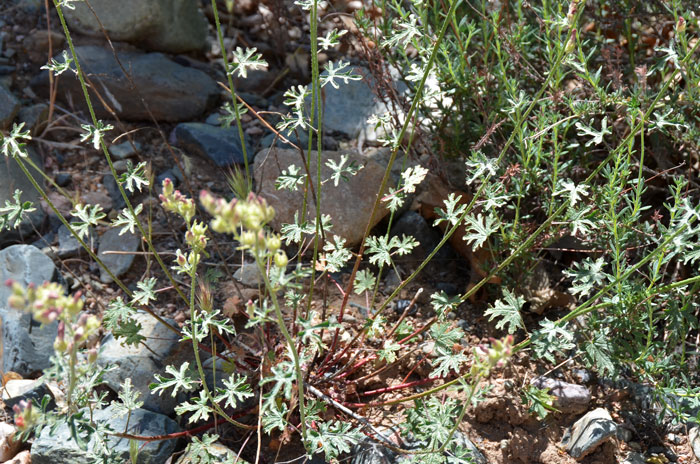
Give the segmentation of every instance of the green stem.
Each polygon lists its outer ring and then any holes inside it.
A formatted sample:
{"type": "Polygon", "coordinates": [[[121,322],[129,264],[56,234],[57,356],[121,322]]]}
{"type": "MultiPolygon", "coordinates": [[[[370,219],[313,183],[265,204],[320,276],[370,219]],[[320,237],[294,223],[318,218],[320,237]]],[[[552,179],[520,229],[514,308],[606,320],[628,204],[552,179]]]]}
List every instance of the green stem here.
{"type": "Polygon", "coordinates": [[[219,43],[221,50],[224,68],[228,83],[232,101],[239,137],[241,141],[241,146],[244,160],[244,164],[248,189],[248,192],[252,191],[252,179],[250,175],[248,155],[240,116],[240,112],[236,97],[235,89],[232,74],[229,67],[222,29],[220,23],[216,0],[211,0],[212,7],[219,43]]]}

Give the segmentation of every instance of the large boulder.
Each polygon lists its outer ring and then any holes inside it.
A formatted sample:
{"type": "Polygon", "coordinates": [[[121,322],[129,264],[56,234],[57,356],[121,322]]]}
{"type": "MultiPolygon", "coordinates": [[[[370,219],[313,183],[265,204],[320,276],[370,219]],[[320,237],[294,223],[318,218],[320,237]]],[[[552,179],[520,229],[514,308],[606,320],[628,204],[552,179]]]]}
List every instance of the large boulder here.
{"type": "Polygon", "coordinates": [[[57,322],[42,326],[33,319],[30,313],[6,307],[7,301],[12,290],[3,283],[10,279],[26,286],[32,284],[39,285],[54,278],[55,268],[53,261],[32,245],[14,245],[0,251],[0,286],[0,322],[2,326],[0,345],[2,349],[3,372],[13,371],[24,377],[32,376],[50,367],[49,355],[53,352],[53,345],[57,332],[57,322]]]}
{"type": "MultiPolygon", "coordinates": [[[[53,433],[50,427],[45,427],[40,434],[36,437],[31,449],[31,464],[73,464],[83,462],[95,462],[91,459],[92,451],[98,449],[94,437],[87,444],[87,450],[81,449],[72,436],[70,424],[62,422],[53,433]]],[[[153,436],[169,434],[179,432],[180,428],[175,421],[166,416],[141,409],[134,409],[130,415],[118,415],[113,406],[93,412],[92,419],[96,422],[110,427],[114,431],[144,436],[153,436]]],[[[176,447],[177,440],[157,440],[146,443],[139,443],[137,460],[135,464],[158,464],[166,462],[176,447]]],[[[118,454],[125,460],[129,460],[130,439],[110,436],[107,444],[108,448],[118,454]]]]}
{"type": "Polygon", "coordinates": [[[199,50],[205,48],[208,24],[206,18],[199,9],[197,0],[91,0],[90,5],[94,10],[94,14],[85,2],[74,2],[75,9],[64,9],[66,20],[72,28],[81,33],[92,36],[103,37],[102,26],[112,40],[130,42],[147,49],[172,53],[178,53],[199,50]]]}
{"type": "MultiPolygon", "coordinates": [[[[337,235],[347,240],[346,246],[354,246],[361,242],[366,227],[370,219],[376,196],[384,174],[384,169],[377,163],[354,152],[344,152],[324,151],[322,155],[322,180],[329,179],[334,171],[325,164],[329,159],[339,163],[342,155],[349,156],[345,166],[353,162],[362,167],[356,175],[348,177],[347,181],[341,179],[336,187],[333,181],[323,183],[321,190],[321,213],[330,215],[333,226],[329,233],[329,237],[337,235]]],[[[284,189],[278,190],[275,186],[276,179],[293,164],[301,169],[302,163],[298,151],[289,149],[266,149],[256,154],[254,166],[254,176],[257,191],[275,210],[275,217],[270,226],[279,231],[284,223],[293,223],[295,213],[302,208],[303,194],[300,188],[294,191],[284,189]]],[[[310,170],[315,178],[317,162],[317,152],[306,153],[311,165],[310,170]]],[[[372,226],[376,225],[389,211],[382,205],[373,218],[372,226]]],[[[315,202],[309,196],[309,220],[313,221],[316,216],[315,202]]]]}
{"type": "MultiPolygon", "coordinates": [[[[24,214],[22,219],[17,228],[6,230],[0,230],[0,247],[9,243],[20,241],[32,235],[42,225],[46,215],[40,204],[41,197],[21,169],[16,159],[12,158],[0,157],[0,207],[4,207],[7,202],[14,204],[14,194],[16,190],[21,190],[20,200],[24,202],[28,201],[32,203],[35,210],[24,214]]],[[[41,159],[35,151],[29,147],[28,152],[30,159],[38,166],[42,166],[41,159]]],[[[34,170],[25,163],[27,168],[41,186],[44,182],[34,170]]],[[[0,301],[0,307],[4,303],[0,301]]]]}
{"type": "MultiPolygon", "coordinates": [[[[195,119],[215,104],[219,94],[219,90],[214,80],[201,70],[178,64],[159,53],[143,53],[132,48],[116,50],[123,67],[131,74],[131,80],[126,77],[109,47],[90,46],[76,46],[76,53],[91,85],[91,96],[98,118],[105,119],[111,118],[111,114],[100,102],[95,94],[96,90],[120,119],[132,121],[150,120],[151,118],[141,99],[148,105],[155,119],[159,121],[174,122],[195,119]],[[136,88],[132,88],[132,81],[136,88]]],[[[83,110],[87,109],[80,84],[74,74],[69,72],[62,75],[59,80],[58,96],[65,102],[70,102],[83,110]]],[[[49,92],[48,71],[44,71],[33,78],[30,85],[41,95],[48,98],[49,92]]],[[[62,61],[60,53],[55,59],[62,61]]]]}
{"type": "MultiPolygon", "coordinates": [[[[227,128],[218,127],[203,123],[190,122],[178,124],[174,130],[177,145],[188,154],[210,161],[220,168],[230,167],[235,164],[244,165],[245,161],[238,130],[236,126],[227,128]]],[[[246,142],[246,153],[248,157],[248,162],[251,163],[254,154],[246,142]]]]}

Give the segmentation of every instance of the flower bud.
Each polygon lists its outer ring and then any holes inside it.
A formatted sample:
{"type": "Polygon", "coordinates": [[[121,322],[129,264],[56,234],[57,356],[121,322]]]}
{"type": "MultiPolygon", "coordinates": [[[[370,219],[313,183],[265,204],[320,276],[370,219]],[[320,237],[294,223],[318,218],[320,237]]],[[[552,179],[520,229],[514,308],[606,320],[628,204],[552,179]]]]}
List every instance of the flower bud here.
{"type": "Polygon", "coordinates": [[[577,29],[573,29],[565,47],[565,52],[567,55],[571,53],[575,50],[576,44],[577,29]]]}
{"type": "Polygon", "coordinates": [[[275,265],[280,268],[286,268],[286,267],[288,263],[288,258],[285,252],[281,250],[280,250],[275,254],[274,259],[275,265]]]}
{"type": "Polygon", "coordinates": [[[676,35],[679,35],[685,32],[686,28],[686,20],[681,16],[680,15],[676,24],[676,35]]]}
{"type": "Polygon", "coordinates": [[[88,350],[88,354],[87,359],[90,364],[94,363],[97,359],[98,355],[98,351],[99,345],[88,350]]]}
{"type": "Polygon", "coordinates": [[[272,235],[266,238],[266,245],[268,250],[273,253],[280,249],[281,245],[281,239],[276,235],[272,235]]]}

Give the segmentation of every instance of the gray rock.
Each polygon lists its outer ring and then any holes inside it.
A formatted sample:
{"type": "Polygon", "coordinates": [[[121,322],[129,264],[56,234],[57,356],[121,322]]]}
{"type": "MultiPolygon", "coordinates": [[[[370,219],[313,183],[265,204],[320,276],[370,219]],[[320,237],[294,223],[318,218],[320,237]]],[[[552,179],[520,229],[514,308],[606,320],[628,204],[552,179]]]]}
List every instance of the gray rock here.
{"type": "MultiPolygon", "coordinates": [[[[113,175],[111,174],[107,174],[103,177],[102,182],[106,189],[109,196],[112,201],[112,205],[114,209],[119,210],[126,208],[126,202],[120,192],[119,187],[113,175]]],[[[127,198],[131,201],[133,194],[125,189],[125,193],[127,194],[127,198]]],[[[115,169],[118,171],[117,167],[115,162],[115,169]]]]}
{"type": "MultiPolygon", "coordinates": [[[[351,138],[361,137],[368,141],[376,141],[378,134],[373,125],[368,124],[367,119],[374,114],[381,115],[388,110],[386,105],[377,98],[372,89],[376,87],[376,82],[367,68],[357,66],[353,70],[353,74],[363,76],[361,80],[350,81],[346,84],[341,81],[338,89],[328,86],[324,88],[324,99],[325,103],[323,117],[323,126],[325,130],[339,132],[351,138]]],[[[405,91],[406,86],[398,82],[396,86],[399,92],[405,91]]],[[[307,107],[310,111],[310,96],[307,100],[307,107]]],[[[327,71],[323,71],[323,76],[327,75],[327,71]]]]}
{"type": "Polygon", "coordinates": [[[9,129],[18,113],[19,112],[20,104],[18,100],[4,85],[0,85],[0,129],[4,130],[9,129]]]}
{"type": "MultiPolygon", "coordinates": [[[[75,238],[67,227],[62,224],[59,228],[57,233],[58,237],[58,246],[56,252],[57,256],[61,258],[71,258],[79,255],[85,251],[79,241],[75,238]]],[[[97,236],[93,228],[89,228],[88,236],[83,241],[94,250],[97,245],[97,236]]]]}
{"type": "MultiPolygon", "coordinates": [[[[140,333],[146,338],[143,343],[136,346],[123,346],[110,332],[102,341],[102,349],[97,361],[101,366],[112,365],[117,368],[106,373],[104,377],[107,385],[115,391],[119,391],[121,385],[127,378],[131,379],[133,389],[141,393],[140,400],[144,401],[143,408],[152,411],[165,414],[171,414],[175,406],[186,398],[183,395],[172,397],[169,390],[161,395],[152,394],[148,386],[155,381],[154,374],[165,374],[165,366],[172,364],[178,368],[191,353],[191,344],[187,342],[179,343],[179,336],[145,312],[138,312],[134,317],[134,321],[142,326],[140,333]]],[[[176,326],[173,320],[166,319],[171,325],[176,326]]]]}
{"type": "Polygon", "coordinates": [[[645,458],[642,454],[634,452],[630,452],[625,459],[622,464],[646,464],[647,462],[645,458]]]}
{"type": "Polygon", "coordinates": [[[536,387],[540,389],[548,390],[556,399],[555,407],[563,413],[580,413],[587,410],[591,399],[591,393],[586,387],[561,381],[546,377],[538,377],[531,383],[536,387]]]}
{"type": "Polygon", "coordinates": [[[11,408],[16,404],[23,400],[28,401],[33,400],[39,405],[46,394],[52,398],[48,406],[52,408],[55,404],[53,400],[53,394],[46,384],[43,379],[34,380],[22,379],[16,379],[7,381],[2,391],[2,399],[7,408],[11,408]]]}
{"type": "Polygon", "coordinates": [[[595,450],[602,443],[616,435],[617,426],[607,410],[603,408],[598,408],[589,412],[579,419],[571,428],[566,430],[561,440],[561,444],[571,456],[578,460],[584,457],[595,450]]]}
{"type": "MultiPolygon", "coordinates": [[[[50,366],[48,354],[53,353],[53,345],[57,332],[57,322],[43,326],[33,320],[30,313],[6,307],[7,300],[12,290],[4,285],[0,285],[0,321],[2,325],[3,368],[4,372],[13,371],[24,377],[30,377],[42,371],[50,366]]],[[[30,245],[14,245],[0,251],[0,282],[4,284],[9,279],[16,281],[25,286],[32,284],[38,285],[53,279],[55,271],[55,266],[49,258],[36,248],[30,245]]]]}
{"type": "Polygon", "coordinates": [[[61,187],[65,187],[69,185],[72,181],[72,177],[71,174],[67,173],[59,173],[56,175],[55,182],[61,187]]]}
{"type": "MultiPolygon", "coordinates": [[[[130,81],[126,78],[109,48],[89,45],[76,47],[76,53],[81,61],[81,65],[91,81],[104,97],[120,119],[131,121],[150,121],[151,117],[141,101],[142,96],[157,121],[175,122],[197,118],[215,103],[218,98],[219,90],[214,80],[202,71],[178,64],[159,53],[144,53],[133,50],[117,51],[119,58],[125,69],[130,72],[137,91],[133,89],[130,81]]],[[[65,73],[59,81],[58,96],[65,102],[70,101],[80,109],[86,110],[83,94],[79,83],[72,73],[65,73]]],[[[49,97],[49,84],[47,70],[31,79],[31,86],[40,96],[49,97]]],[[[98,119],[114,119],[93,93],[92,98],[98,119]]],[[[62,61],[60,53],[55,59],[62,61]]]]}
{"type": "Polygon", "coordinates": [[[39,12],[39,10],[43,8],[43,2],[40,0],[13,0],[16,5],[28,13],[35,13],[39,12]]]}
{"type": "MultiPolygon", "coordinates": [[[[291,145],[285,142],[274,133],[270,132],[261,139],[260,144],[261,148],[268,148],[273,146],[282,149],[296,149],[291,145]]],[[[299,131],[299,138],[294,132],[285,138],[306,151],[308,147],[308,132],[304,131],[299,131]]]]}
{"type": "MultiPolygon", "coordinates": [[[[352,456],[351,464],[395,464],[397,461],[397,455],[393,451],[367,436],[358,443],[354,446],[351,452],[352,456]]],[[[383,437],[391,441],[393,436],[392,431],[387,429],[382,432],[383,437]]]]}
{"type": "Polygon", "coordinates": [[[185,452],[176,462],[176,464],[196,464],[212,462],[234,462],[237,464],[250,464],[249,462],[239,457],[237,461],[236,460],[238,453],[223,445],[216,441],[206,448],[206,452],[197,452],[193,450],[191,445],[188,446],[185,452]]]}
{"type": "MultiPolygon", "coordinates": [[[[110,269],[113,274],[118,277],[126,273],[133,263],[134,257],[133,252],[137,251],[140,241],[139,234],[126,231],[123,235],[119,235],[121,228],[111,228],[100,237],[100,242],[98,252],[98,256],[102,261],[106,267],[110,269]],[[108,253],[113,251],[121,253],[108,253]]],[[[100,280],[104,283],[111,283],[112,279],[104,269],[101,270],[100,280]]]]}
{"type": "Polygon", "coordinates": [[[234,274],[234,278],[244,285],[250,287],[256,287],[262,284],[262,280],[257,265],[254,263],[244,263],[234,274]]]}
{"type": "MultiPolygon", "coordinates": [[[[193,155],[211,161],[218,167],[227,167],[235,164],[244,165],[244,157],[237,127],[224,128],[213,126],[209,124],[192,122],[178,124],[174,131],[177,145],[189,155],[193,155]]],[[[246,142],[246,150],[249,163],[252,163],[254,154],[246,142]]]]}
{"type": "Polygon", "coordinates": [[[137,142],[132,143],[128,141],[118,144],[109,146],[108,150],[110,154],[114,159],[118,160],[122,160],[131,157],[135,155],[142,150],[142,145],[137,142]]]}
{"type": "MultiPolygon", "coordinates": [[[[63,422],[52,434],[50,427],[45,427],[40,434],[36,437],[31,449],[31,464],[72,464],[84,462],[93,462],[89,457],[89,453],[80,449],[72,437],[70,427],[63,422]]],[[[141,409],[134,410],[129,417],[127,429],[127,416],[118,416],[113,406],[94,412],[93,418],[96,422],[109,425],[113,430],[146,436],[155,436],[179,432],[180,428],[173,420],[163,415],[141,409]]],[[[139,443],[139,451],[137,464],[163,464],[173,452],[178,440],[157,440],[146,443],[139,443]]],[[[129,440],[111,436],[108,439],[108,448],[121,456],[126,461],[129,457],[129,440]]],[[[88,451],[95,449],[95,442],[92,438],[87,444],[88,451]]]]}
{"type": "Polygon", "coordinates": [[[689,432],[688,439],[694,454],[698,460],[700,458],[700,427],[693,427],[689,432]]]}
{"type": "Polygon", "coordinates": [[[20,108],[18,116],[19,122],[24,122],[25,124],[24,128],[30,131],[32,135],[36,135],[41,130],[45,127],[47,121],[49,109],[48,105],[41,103],[20,108]]]}
{"type": "MultiPolygon", "coordinates": [[[[325,165],[325,161],[332,160],[339,162],[341,155],[349,155],[347,165],[354,162],[362,169],[354,176],[349,176],[348,181],[340,180],[336,187],[332,181],[323,185],[321,195],[321,213],[331,215],[333,227],[330,235],[337,235],[347,240],[346,246],[355,246],[361,241],[370,217],[374,203],[384,172],[380,165],[353,152],[335,152],[327,151],[322,153],[324,164],[321,170],[323,179],[329,179],[333,171],[325,165]]],[[[302,205],[303,193],[299,191],[277,190],[274,183],[283,170],[287,170],[291,164],[301,167],[302,163],[298,152],[294,150],[271,149],[261,151],[255,159],[254,168],[254,178],[259,192],[275,210],[275,217],[270,226],[279,231],[284,223],[294,223],[294,214],[302,205]]],[[[389,211],[382,204],[372,221],[372,226],[376,225],[389,211]]],[[[316,152],[307,153],[312,172],[316,172],[317,156],[316,152]]],[[[316,211],[314,202],[309,203],[309,220],[313,221],[316,211]]]]}
{"type": "MultiPolygon", "coordinates": [[[[14,203],[13,197],[16,189],[22,192],[20,198],[22,202],[28,201],[32,203],[35,210],[24,215],[22,220],[16,229],[6,230],[0,230],[0,246],[22,240],[34,234],[35,230],[39,229],[45,218],[46,214],[40,204],[41,197],[21,169],[16,159],[3,157],[0,160],[0,207],[4,207],[7,202],[14,203]]],[[[34,150],[28,147],[28,153],[33,162],[38,166],[42,166],[41,159],[34,150]]],[[[35,171],[25,163],[27,168],[41,186],[45,185],[43,181],[35,171]]]]}
{"type": "MultiPolygon", "coordinates": [[[[418,213],[414,211],[407,211],[400,216],[393,225],[390,232],[392,236],[412,236],[419,242],[419,246],[415,247],[410,254],[396,257],[395,262],[402,263],[420,264],[435,248],[440,241],[442,236],[438,231],[431,227],[425,219],[418,213]]],[[[448,252],[444,247],[435,255],[434,259],[449,259],[448,252]]]]}
{"type": "MultiPolygon", "coordinates": [[[[122,0],[118,2],[111,0],[91,0],[91,4],[105,29],[112,40],[131,42],[147,49],[172,53],[202,50],[206,43],[208,21],[199,9],[197,0],[122,0]]],[[[74,2],[75,10],[64,9],[66,19],[71,27],[84,34],[99,37],[104,37],[100,25],[91,11],[83,2],[74,2]]]]}

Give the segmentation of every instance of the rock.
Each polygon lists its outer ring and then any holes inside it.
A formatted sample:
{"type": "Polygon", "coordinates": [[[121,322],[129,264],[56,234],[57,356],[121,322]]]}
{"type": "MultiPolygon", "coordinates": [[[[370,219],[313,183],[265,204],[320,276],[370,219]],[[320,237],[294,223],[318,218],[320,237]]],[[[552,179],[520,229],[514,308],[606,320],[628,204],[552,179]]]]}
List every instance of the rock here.
{"type": "MultiPolygon", "coordinates": [[[[31,464],[73,464],[83,462],[91,462],[88,452],[96,448],[94,437],[87,444],[87,451],[81,450],[72,437],[69,425],[65,423],[61,423],[52,434],[51,427],[45,427],[40,434],[36,437],[31,449],[31,464]]],[[[109,425],[112,430],[145,436],[155,436],[179,432],[180,428],[174,421],[166,416],[142,409],[134,409],[128,417],[128,429],[126,415],[118,416],[113,406],[93,412],[93,419],[98,423],[109,425]]],[[[177,440],[158,440],[145,443],[139,442],[139,451],[137,464],[157,464],[164,463],[173,452],[177,444],[177,440]]],[[[109,435],[107,447],[128,461],[129,455],[129,440],[109,435]]]]}
{"type": "MultiPolygon", "coordinates": [[[[326,131],[334,131],[339,132],[350,138],[361,137],[368,141],[376,141],[378,134],[373,125],[369,124],[367,120],[371,115],[375,114],[380,116],[389,110],[387,106],[377,98],[372,89],[376,88],[376,82],[367,68],[357,66],[351,70],[353,74],[363,76],[362,80],[354,80],[347,83],[340,82],[338,90],[330,86],[324,87],[324,99],[323,126],[326,131]]],[[[399,93],[405,91],[406,87],[401,83],[396,84],[399,93]]],[[[310,112],[310,105],[311,97],[307,97],[306,107],[310,112]]],[[[324,71],[321,75],[326,76],[328,71],[324,71]]]]}
{"type": "MultiPolygon", "coordinates": [[[[203,123],[179,123],[174,130],[177,145],[189,154],[211,161],[218,167],[227,167],[235,164],[244,165],[244,159],[241,144],[237,127],[223,128],[203,123]]],[[[246,149],[249,163],[252,163],[254,154],[246,142],[246,149]]]]}
{"type": "MultiPolygon", "coordinates": [[[[353,152],[323,152],[323,159],[339,162],[341,155],[345,154],[349,157],[347,165],[354,162],[362,169],[354,176],[350,176],[348,182],[341,180],[336,187],[332,181],[323,185],[321,196],[321,213],[330,215],[333,227],[329,233],[330,237],[337,235],[347,240],[346,246],[354,246],[360,243],[371,214],[375,199],[384,171],[380,165],[353,152]]],[[[284,223],[294,223],[294,213],[301,207],[303,196],[301,191],[277,190],[275,184],[277,177],[292,164],[301,167],[302,163],[298,152],[294,150],[271,149],[261,151],[255,159],[254,168],[254,178],[260,193],[275,210],[275,218],[270,225],[278,232],[284,223]]],[[[389,211],[380,205],[371,225],[376,225],[389,211]]],[[[312,152],[307,154],[311,167],[311,172],[316,172],[317,152],[312,152]]],[[[309,221],[313,221],[316,214],[314,201],[309,203],[309,221]]],[[[321,170],[323,179],[328,179],[333,171],[324,164],[321,170]]]]}
{"type": "Polygon", "coordinates": [[[550,394],[556,397],[555,407],[563,413],[580,413],[587,410],[591,399],[591,393],[586,387],[561,381],[546,377],[539,377],[533,380],[532,384],[539,389],[549,390],[550,394]]]}
{"type": "Polygon", "coordinates": [[[239,457],[236,462],[236,458],[238,454],[227,447],[217,442],[215,442],[208,446],[207,447],[205,452],[193,450],[191,445],[188,446],[185,452],[176,462],[176,464],[195,464],[212,462],[219,463],[229,462],[239,464],[251,464],[239,457]]]}
{"type": "MultiPolygon", "coordinates": [[[[260,147],[265,148],[275,147],[281,149],[292,149],[296,150],[293,146],[285,142],[274,133],[270,132],[262,138],[260,142],[260,147]]],[[[294,133],[285,136],[286,139],[305,150],[308,148],[308,132],[304,131],[299,131],[299,137],[294,133]]]]}
{"type": "Polygon", "coordinates": [[[257,265],[254,263],[244,263],[242,267],[235,272],[233,277],[238,281],[244,285],[250,287],[257,287],[263,283],[257,265]]]}
{"type": "MultiPolygon", "coordinates": [[[[33,212],[25,213],[17,228],[8,230],[0,230],[0,246],[16,241],[23,240],[32,235],[39,229],[45,218],[46,214],[41,206],[41,197],[21,169],[16,159],[3,157],[0,160],[0,207],[4,207],[7,201],[14,204],[13,197],[16,189],[22,192],[20,198],[22,202],[30,201],[35,209],[33,212]]],[[[29,146],[28,151],[29,156],[37,166],[42,166],[41,157],[29,146]]],[[[43,181],[36,172],[32,173],[40,186],[44,185],[43,181]]],[[[32,168],[25,164],[29,171],[33,172],[32,168]]],[[[0,302],[0,307],[4,303],[0,302]]]]}
{"type": "Polygon", "coordinates": [[[166,179],[170,179],[176,189],[179,184],[179,180],[178,177],[172,169],[168,169],[156,177],[156,188],[162,187],[162,182],[166,179]]]}
{"type": "MultiPolygon", "coordinates": [[[[179,336],[145,312],[138,312],[134,317],[134,321],[142,326],[141,335],[146,336],[145,345],[125,346],[110,333],[102,341],[102,349],[97,362],[102,366],[113,365],[117,368],[104,374],[104,378],[107,386],[115,391],[119,391],[121,385],[127,378],[131,378],[133,390],[141,392],[139,399],[144,401],[143,408],[152,411],[165,414],[171,414],[175,406],[186,398],[182,396],[171,397],[171,391],[165,392],[161,395],[153,394],[147,386],[155,381],[154,374],[160,374],[165,375],[165,366],[172,364],[179,368],[187,356],[191,356],[191,342],[179,342],[179,336]]],[[[174,320],[166,319],[171,325],[176,326],[174,320]]]]}
{"type": "MultiPolygon", "coordinates": [[[[237,92],[245,92],[255,94],[261,94],[271,86],[278,77],[277,73],[271,72],[267,69],[257,69],[248,71],[246,78],[236,77],[234,81],[234,85],[237,92]]],[[[251,104],[247,99],[246,101],[251,104]]]]}
{"type": "MultiPolygon", "coordinates": [[[[122,0],[118,2],[111,0],[91,0],[91,4],[111,40],[131,42],[148,49],[172,53],[202,50],[205,46],[208,27],[208,21],[199,9],[197,0],[122,0]]],[[[80,2],[74,2],[75,10],[64,9],[66,19],[71,28],[84,34],[99,37],[104,37],[99,23],[88,7],[80,2]]]]}
{"type": "Polygon", "coordinates": [[[81,198],[83,203],[89,205],[100,205],[106,214],[113,209],[113,203],[111,198],[109,194],[101,191],[95,191],[93,192],[85,192],[81,194],[81,198]]]}
{"type": "Polygon", "coordinates": [[[694,454],[698,460],[700,458],[700,427],[693,427],[689,432],[688,439],[694,454]]]}
{"type": "Polygon", "coordinates": [[[58,173],[55,178],[55,182],[61,187],[65,187],[69,185],[72,181],[72,177],[71,174],[67,173],[58,173]]]}
{"type": "Polygon", "coordinates": [[[607,410],[603,408],[598,408],[589,412],[579,419],[571,428],[566,430],[562,438],[561,443],[568,453],[578,461],[593,451],[605,441],[616,435],[617,426],[607,410]]]}
{"type": "MultiPolygon", "coordinates": [[[[67,227],[62,224],[59,228],[57,233],[58,237],[58,247],[56,251],[57,256],[62,259],[74,257],[79,255],[85,251],[79,241],[75,238],[67,227]]],[[[93,228],[91,226],[87,237],[82,240],[93,250],[97,247],[97,236],[93,228]]]]}
{"type": "MultiPolygon", "coordinates": [[[[130,121],[150,121],[151,117],[141,101],[142,96],[157,121],[175,122],[197,118],[215,103],[218,98],[219,90],[214,80],[202,71],[178,64],[159,53],[144,53],[133,50],[117,51],[119,58],[125,69],[129,70],[138,91],[133,91],[130,80],[126,78],[109,48],[88,45],[75,47],[84,71],[99,90],[119,118],[130,121]]],[[[72,73],[64,73],[59,81],[58,96],[65,102],[70,101],[80,109],[87,110],[79,83],[72,73]]],[[[49,96],[49,84],[47,70],[31,79],[31,87],[44,98],[49,96]]],[[[114,119],[93,93],[92,98],[97,117],[101,119],[114,119]]],[[[62,61],[60,53],[55,59],[62,61]]]]}
{"type": "MultiPolygon", "coordinates": [[[[358,443],[354,446],[351,452],[352,458],[351,464],[394,464],[397,460],[397,455],[392,451],[369,437],[365,437],[358,443]]],[[[387,439],[392,441],[393,433],[389,429],[382,431],[382,435],[387,439]]]]}
{"type": "MultiPolygon", "coordinates": [[[[419,246],[415,247],[410,254],[402,256],[396,256],[394,260],[395,263],[413,264],[418,265],[433,251],[440,241],[442,236],[437,230],[433,229],[423,217],[418,213],[414,211],[407,211],[398,218],[393,225],[390,232],[391,236],[412,236],[419,242],[419,246]]],[[[433,259],[449,259],[448,251],[443,247],[435,256],[433,259]]]]}
{"type": "Polygon", "coordinates": [[[16,404],[23,400],[32,400],[41,405],[42,398],[48,394],[52,399],[49,404],[53,405],[53,394],[43,379],[34,380],[26,379],[14,379],[6,382],[2,391],[2,399],[6,407],[11,408],[16,404]]]}
{"type": "MultiPolygon", "coordinates": [[[[138,250],[140,242],[140,238],[137,232],[133,234],[127,230],[123,235],[119,235],[121,228],[111,228],[101,236],[98,252],[98,256],[105,266],[117,277],[126,273],[131,266],[135,257],[132,253],[138,250]],[[113,251],[122,252],[124,253],[108,253],[113,251]]],[[[100,280],[104,283],[112,283],[112,278],[103,268],[101,271],[100,280]]]]}
{"type": "Polygon", "coordinates": [[[19,111],[20,105],[18,100],[4,85],[0,85],[0,130],[6,130],[10,128],[19,111]]]}
{"type": "Polygon", "coordinates": [[[31,458],[30,451],[26,450],[19,453],[11,460],[6,462],[5,464],[31,464],[31,458]]]}
{"type": "Polygon", "coordinates": [[[128,141],[122,143],[114,145],[110,145],[108,149],[109,152],[112,157],[117,160],[122,160],[131,157],[135,155],[142,150],[142,145],[137,142],[132,143],[128,141]]]}
{"type": "MultiPolygon", "coordinates": [[[[7,307],[7,300],[11,293],[11,288],[0,284],[0,321],[2,326],[2,342],[3,372],[13,371],[24,377],[30,377],[50,367],[49,354],[53,352],[53,345],[57,332],[57,322],[44,326],[33,320],[30,313],[7,307]]],[[[24,286],[31,284],[39,285],[53,279],[55,271],[54,262],[32,245],[14,245],[0,251],[0,283],[4,283],[9,279],[16,281],[24,286]]]]}
{"type": "MultiPolygon", "coordinates": [[[[119,210],[126,208],[126,202],[120,192],[119,187],[113,175],[111,174],[107,174],[103,177],[102,182],[108,193],[112,204],[114,209],[119,210]]],[[[125,192],[130,201],[132,200],[133,194],[125,189],[125,192]]],[[[116,164],[115,167],[116,170],[116,164]]]]}
{"type": "Polygon", "coordinates": [[[625,459],[622,464],[646,464],[647,462],[645,458],[642,454],[634,452],[630,452],[625,459]]]}
{"type": "Polygon", "coordinates": [[[29,130],[32,135],[38,134],[45,126],[47,121],[49,109],[48,105],[42,103],[20,108],[18,118],[20,123],[25,123],[24,129],[29,130]]]}
{"type": "Polygon", "coordinates": [[[6,462],[13,458],[19,451],[22,444],[21,440],[14,438],[17,431],[15,426],[4,422],[0,422],[0,462],[6,462]]]}

